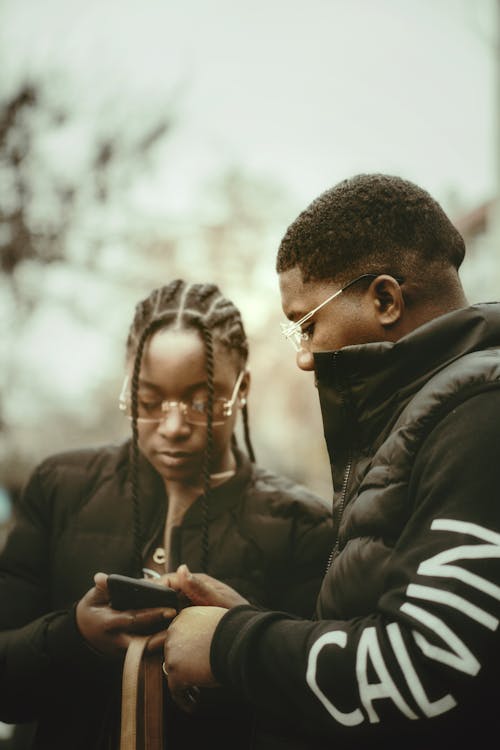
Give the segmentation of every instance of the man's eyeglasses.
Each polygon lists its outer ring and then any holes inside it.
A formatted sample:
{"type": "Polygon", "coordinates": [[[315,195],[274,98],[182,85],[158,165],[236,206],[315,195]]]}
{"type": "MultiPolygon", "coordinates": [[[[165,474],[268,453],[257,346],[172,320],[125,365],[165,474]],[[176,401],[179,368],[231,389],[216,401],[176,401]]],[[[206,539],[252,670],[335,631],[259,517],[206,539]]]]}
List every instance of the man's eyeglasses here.
{"type": "MultiPolygon", "coordinates": [[[[319,305],[296,322],[280,323],[281,330],[286,339],[290,341],[296,352],[300,351],[304,343],[309,340],[309,334],[302,330],[302,326],[309,320],[323,307],[351,286],[360,281],[367,278],[377,278],[381,273],[367,273],[360,276],[349,282],[340,289],[331,295],[319,305]]],[[[404,280],[400,277],[393,277],[399,284],[404,280]]]]}
{"type": "MultiPolygon", "coordinates": [[[[157,424],[162,422],[167,416],[173,407],[178,409],[188,424],[207,426],[208,420],[208,399],[195,398],[190,401],[162,400],[142,398],[138,393],[137,402],[137,422],[145,424],[157,424]]],[[[213,399],[212,420],[212,425],[222,425],[226,419],[232,415],[233,409],[245,371],[243,369],[238,376],[230,399],[218,397],[213,399]]],[[[119,399],[119,408],[128,419],[132,419],[132,405],[131,396],[128,388],[130,379],[126,375],[119,399]]]]}

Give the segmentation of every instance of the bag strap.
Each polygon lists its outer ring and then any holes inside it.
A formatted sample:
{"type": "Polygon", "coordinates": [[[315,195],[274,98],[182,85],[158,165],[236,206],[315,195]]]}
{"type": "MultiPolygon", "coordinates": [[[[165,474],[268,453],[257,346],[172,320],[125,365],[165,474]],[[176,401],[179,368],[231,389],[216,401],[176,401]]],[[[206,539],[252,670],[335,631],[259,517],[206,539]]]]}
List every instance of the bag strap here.
{"type": "Polygon", "coordinates": [[[123,668],[122,685],[121,724],[120,750],[163,750],[164,746],[163,707],[163,696],[164,682],[161,666],[161,654],[145,654],[145,649],[150,636],[135,636],[131,641],[127,650],[123,668]]]}
{"type": "Polygon", "coordinates": [[[164,719],[165,715],[164,694],[166,683],[162,668],[163,652],[152,653],[148,654],[143,658],[144,670],[144,720],[145,750],[165,750],[165,728],[164,719]]]}

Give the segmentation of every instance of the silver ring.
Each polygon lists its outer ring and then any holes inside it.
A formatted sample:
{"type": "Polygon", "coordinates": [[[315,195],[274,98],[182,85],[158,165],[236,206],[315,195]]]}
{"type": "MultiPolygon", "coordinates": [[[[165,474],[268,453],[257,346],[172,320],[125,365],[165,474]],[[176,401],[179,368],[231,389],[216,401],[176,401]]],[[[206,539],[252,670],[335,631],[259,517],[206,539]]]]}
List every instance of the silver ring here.
{"type": "Polygon", "coordinates": [[[168,672],[166,668],[165,662],[163,660],[162,665],[162,669],[163,673],[168,680],[168,672]]]}

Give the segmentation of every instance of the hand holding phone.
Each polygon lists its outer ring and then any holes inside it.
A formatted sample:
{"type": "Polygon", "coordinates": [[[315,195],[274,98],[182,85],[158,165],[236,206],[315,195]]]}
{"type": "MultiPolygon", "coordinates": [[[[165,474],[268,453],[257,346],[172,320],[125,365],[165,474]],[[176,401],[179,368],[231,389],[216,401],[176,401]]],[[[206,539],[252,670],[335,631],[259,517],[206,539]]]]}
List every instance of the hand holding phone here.
{"type": "Polygon", "coordinates": [[[142,609],[164,607],[179,609],[178,593],[173,589],[146,579],[138,579],[118,574],[110,574],[107,579],[107,583],[110,599],[110,604],[113,609],[121,610],[134,609],[142,609]]]}

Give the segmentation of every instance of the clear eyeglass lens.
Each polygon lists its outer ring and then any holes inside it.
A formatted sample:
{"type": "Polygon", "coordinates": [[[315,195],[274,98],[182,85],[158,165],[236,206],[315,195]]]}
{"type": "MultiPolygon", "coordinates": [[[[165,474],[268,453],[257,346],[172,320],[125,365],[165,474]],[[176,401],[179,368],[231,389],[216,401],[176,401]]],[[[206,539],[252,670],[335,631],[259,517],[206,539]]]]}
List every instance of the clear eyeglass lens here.
{"type": "MultiPolygon", "coordinates": [[[[206,425],[208,420],[208,405],[206,401],[200,400],[196,400],[188,403],[180,402],[162,402],[146,403],[139,401],[138,406],[138,421],[146,423],[158,423],[165,419],[170,410],[176,408],[181,411],[184,418],[188,423],[193,424],[206,425]]],[[[218,398],[213,400],[213,422],[220,422],[225,420],[229,416],[231,411],[228,407],[227,399],[218,398]]],[[[132,419],[132,405],[130,400],[128,400],[122,409],[128,418],[132,419]]]]}
{"type": "Polygon", "coordinates": [[[281,323],[281,329],[283,334],[287,340],[289,340],[295,351],[298,352],[303,347],[304,343],[309,341],[309,333],[302,331],[300,327],[293,327],[292,324],[281,323]]]}
{"type": "Polygon", "coordinates": [[[309,334],[298,329],[291,334],[290,339],[292,344],[297,352],[303,347],[304,343],[308,342],[309,338],[309,334]]]}
{"type": "Polygon", "coordinates": [[[291,339],[291,341],[296,351],[299,351],[301,346],[301,336],[300,331],[296,331],[292,334],[291,339]]]}

